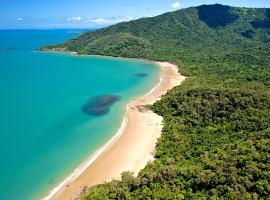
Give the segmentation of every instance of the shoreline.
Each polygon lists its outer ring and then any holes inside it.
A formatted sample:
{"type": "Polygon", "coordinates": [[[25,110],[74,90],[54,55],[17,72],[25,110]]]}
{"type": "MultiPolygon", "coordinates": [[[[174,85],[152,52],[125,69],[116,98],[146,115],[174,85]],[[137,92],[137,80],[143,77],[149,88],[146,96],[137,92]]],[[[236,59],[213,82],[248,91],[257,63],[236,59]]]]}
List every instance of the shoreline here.
{"type": "MultiPolygon", "coordinates": [[[[36,52],[46,53],[51,53],[68,54],[70,56],[90,57],[104,58],[111,59],[131,60],[138,61],[142,61],[157,65],[158,62],[162,62],[167,63],[166,61],[155,61],[149,60],[145,58],[141,58],[125,57],[118,56],[100,55],[96,54],[94,55],[80,54],[77,52],[68,51],[64,50],[36,50],[36,52]]],[[[172,64],[171,62],[170,64],[172,64]]]]}
{"type": "MultiPolygon", "coordinates": [[[[109,181],[113,179],[120,179],[122,171],[131,171],[136,176],[141,169],[145,167],[146,164],[154,159],[154,153],[157,140],[161,135],[161,131],[163,126],[163,118],[154,113],[150,110],[144,108],[145,105],[152,104],[160,99],[162,95],[166,94],[168,90],[170,90],[184,81],[186,77],[180,75],[177,66],[166,62],[156,62],[140,59],[135,59],[153,63],[160,68],[160,78],[158,83],[149,92],[142,96],[133,98],[126,106],[126,110],[120,127],[114,136],[104,145],[96,151],[73,171],[71,175],[64,179],[62,182],[52,189],[46,197],[42,198],[42,200],[51,200],[74,199],[80,196],[82,190],[85,186],[89,187],[109,181]],[[116,160],[115,156],[121,156],[116,160]]],[[[107,57],[110,58],[114,58],[119,59],[119,57],[107,57]]],[[[128,59],[126,58],[120,58],[121,59],[128,59]]]]}
{"type": "Polygon", "coordinates": [[[54,194],[55,195],[59,192],[67,185],[71,182],[73,181],[81,175],[98,157],[118,139],[121,135],[127,124],[127,120],[128,120],[125,115],[124,118],[122,122],[121,123],[120,127],[117,131],[115,135],[104,145],[98,149],[92,154],[82,163],[66,178],[59,184],[51,190],[49,194],[45,197],[41,199],[43,200],[50,200],[54,198],[54,194]]]}

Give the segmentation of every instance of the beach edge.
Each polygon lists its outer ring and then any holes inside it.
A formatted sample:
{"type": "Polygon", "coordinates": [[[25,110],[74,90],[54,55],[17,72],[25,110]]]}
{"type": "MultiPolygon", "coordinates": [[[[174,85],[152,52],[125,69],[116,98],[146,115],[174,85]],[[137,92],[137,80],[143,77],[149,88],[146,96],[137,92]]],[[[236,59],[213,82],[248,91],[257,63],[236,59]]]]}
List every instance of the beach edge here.
{"type": "MultiPolygon", "coordinates": [[[[91,166],[98,161],[102,163],[102,158],[100,161],[100,158],[109,153],[111,148],[118,145],[116,144],[127,131],[128,125],[132,127],[133,120],[128,120],[134,115],[136,115],[132,109],[139,109],[138,106],[141,107],[152,104],[161,99],[168,91],[181,84],[186,78],[179,73],[178,66],[167,62],[163,62],[140,59],[134,59],[118,57],[91,55],[78,55],[81,56],[94,56],[105,57],[115,59],[124,59],[144,61],[154,64],[160,68],[159,82],[148,92],[142,96],[132,99],[126,106],[126,110],[120,127],[116,133],[112,138],[90,156],[66,178],[49,192],[47,196],[43,197],[42,200],[50,200],[73,199],[81,195],[81,191],[85,186],[90,187],[115,179],[119,179],[122,172],[127,171],[133,172],[136,176],[140,170],[146,166],[148,162],[153,160],[156,143],[161,134],[163,126],[162,122],[163,118],[159,116],[150,110],[148,110],[142,115],[147,115],[146,118],[155,123],[151,129],[153,133],[149,139],[148,137],[148,145],[143,148],[139,144],[135,145],[141,149],[141,155],[135,155],[137,164],[134,164],[134,159],[129,164],[125,159],[125,164],[118,164],[113,173],[104,177],[90,179],[92,180],[88,182],[84,180],[89,176],[84,176],[87,172],[91,171],[91,166]],[[138,156],[140,162],[138,163],[138,156]]],[[[145,121],[145,119],[135,119],[135,121],[145,121]]],[[[100,169],[98,174],[104,170],[100,169]]],[[[70,54],[77,56],[77,54],[70,54]]],[[[142,135],[140,139],[143,139],[142,135]]],[[[142,129],[143,133],[144,129],[142,129]]]]}

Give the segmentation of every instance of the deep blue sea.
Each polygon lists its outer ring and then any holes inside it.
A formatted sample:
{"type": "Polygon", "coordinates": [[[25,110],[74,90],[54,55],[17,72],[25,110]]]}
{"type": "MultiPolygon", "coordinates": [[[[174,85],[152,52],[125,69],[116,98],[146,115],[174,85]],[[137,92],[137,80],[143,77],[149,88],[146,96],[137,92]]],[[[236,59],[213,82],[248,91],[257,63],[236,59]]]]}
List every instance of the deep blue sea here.
{"type": "Polygon", "coordinates": [[[140,61],[99,57],[75,56],[65,53],[59,53],[37,52],[36,49],[46,44],[54,44],[79,35],[80,30],[73,31],[67,30],[2,30],[0,34],[0,200],[26,200],[39,199],[45,195],[68,175],[92,153],[106,143],[116,132],[120,126],[127,102],[133,98],[149,91],[158,81],[159,69],[151,63],[140,61]]]}

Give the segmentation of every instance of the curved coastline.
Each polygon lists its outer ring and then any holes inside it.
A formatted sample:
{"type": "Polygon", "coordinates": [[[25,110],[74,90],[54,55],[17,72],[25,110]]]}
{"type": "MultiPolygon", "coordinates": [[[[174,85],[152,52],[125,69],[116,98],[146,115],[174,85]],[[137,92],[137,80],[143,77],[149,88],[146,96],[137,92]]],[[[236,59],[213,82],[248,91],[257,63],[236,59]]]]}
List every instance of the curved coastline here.
{"type": "Polygon", "coordinates": [[[120,179],[122,171],[130,171],[137,175],[140,170],[150,161],[154,159],[154,153],[157,140],[160,136],[163,125],[161,117],[144,107],[146,105],[152,104],[160,99],[162,95],[166,94],[168,90],[170,90],[184,81],[186,77],[180,75],[177,66],[167,62],[155,62],[147,60],[147,61],[155,64],[161,69],[159,82],[147,93],[141,97],[132,99],[126,106],[126,111],[120,127],[114,136],[103,146],[95,152],[66,178],[59,184],[45,197],[41,200],[52,200],[73,199],[78,197],[85,186],[89,187],[109,181],[113,179],[120,179]],[[120,157],[114,159],[116,155],[120,157]],[[118,160],[116,164],[114,160],[118,160]],[[106,168],[112,168],[109,170],[106,168]]]}
{"type": "Polygon", "coordinates": [[[96,159],[108,148],[120,137],[124,130],[127,124],[128,120],[128,119],[125,115],[124,118],[122,122],[120,127],[114,136],[104,145],[92,154],[91,155],[87,160],[82,163],[81,163],[79,167],[78,167],[66,178],[58,185],[50,191],[50,193],[45,197],[41,199],[43,200],[49,200],[51,199],[67,185],[80,176],[96,159]]]}

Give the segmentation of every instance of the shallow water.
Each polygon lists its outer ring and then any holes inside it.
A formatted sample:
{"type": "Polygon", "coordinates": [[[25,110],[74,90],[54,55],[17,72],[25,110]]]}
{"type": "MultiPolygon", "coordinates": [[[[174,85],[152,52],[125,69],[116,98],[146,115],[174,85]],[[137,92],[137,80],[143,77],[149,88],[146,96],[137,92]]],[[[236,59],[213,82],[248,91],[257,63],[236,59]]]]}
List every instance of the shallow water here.
{"type": "Polygon", "coordinates": [[[63,53],[43,53],[34,51],[39,47],[45,44],[53,44],[78,35],[70,34],[70,30],[25,30],[23,31],[0,31],[0,146],[0,199],[19,200],[39,198],[44,195],[65,177],[71,173],[74,169],[92,153],[110,139],[120,126],[127,103],[130,99],[148,92],[158,81],[158,68],[150,63],[132,60],[82,56],[73,56],[63,53]],[[82,107],[93,98],[105,95],[114,95],[120,98],[116,101],[105,106],[105,112],[97,115],[90,115],[82,111],[82,107]]]}

